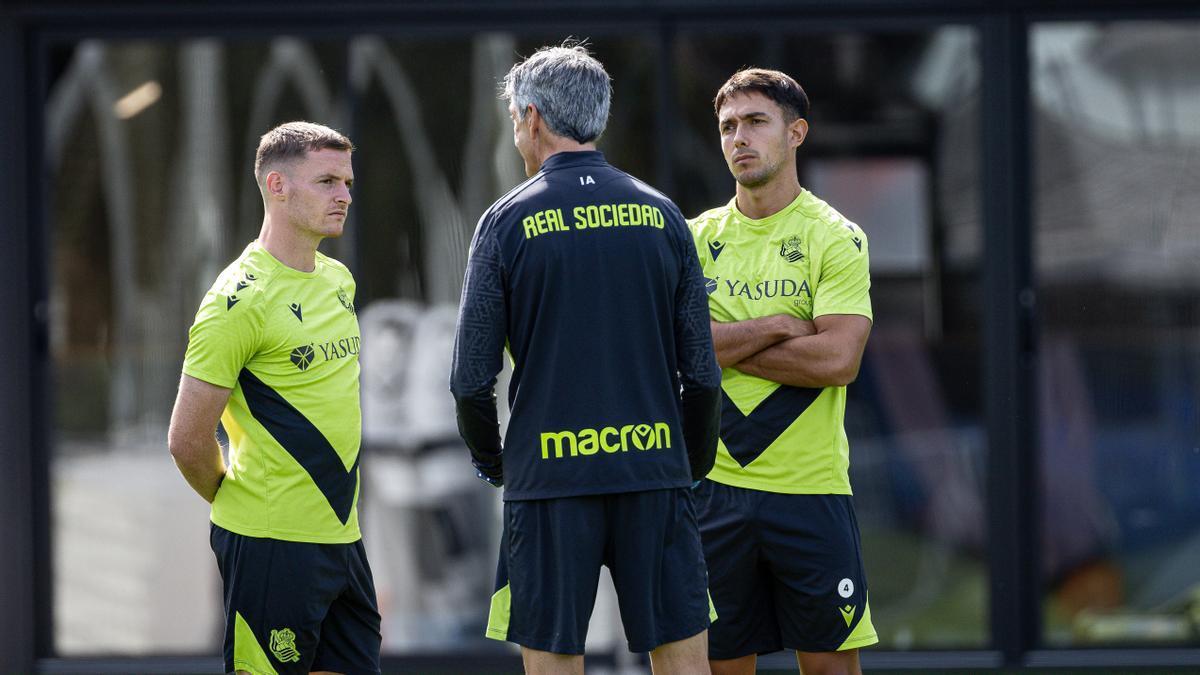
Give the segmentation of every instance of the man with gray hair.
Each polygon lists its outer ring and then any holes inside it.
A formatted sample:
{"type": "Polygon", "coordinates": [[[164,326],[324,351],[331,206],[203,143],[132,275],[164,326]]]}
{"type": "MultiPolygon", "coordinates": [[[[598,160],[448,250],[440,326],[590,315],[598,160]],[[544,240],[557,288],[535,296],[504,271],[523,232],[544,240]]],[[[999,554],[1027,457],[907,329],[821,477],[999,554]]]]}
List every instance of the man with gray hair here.
{"type": "Polygon", "coordinates": [[[466,271],[451,380],[460,427],[479,477],[504,491],[504,532],[487,636],[521,644],[526,673],[582,673],[584,644],[602,564],[610,567],[630,651],[649,652],[655,674],[707,673],[707,632],[711,611],[691,488],[713,465],[718,424],[720,374],[712,347],[704,281],[685,221],[669,198],[607,163],[595,146],[608,118],[611,90],[608,74],[581,44],[543,48],[512,68],[503,83],[518,149],[530,178],[491,206],[479,221],[466,271]],[[500,438],[494,390],[506,346],[515,365],[509,391],[511,417],[503,443],[500,438]]]}
{"type": "Polygon", "coordinates": [[[378,673],[381,636],[375,591],[358,524],[359,462],[361,423],[359,396],[359,328],[353,303],[356,284],[347,267],[317,251],[320,241],[343,234],[353,180],[351,141],[337,131],[318,124],[291,121],[264,133],[256,154],[255,175],[263,197],[265,213],[260,234],[218,277],[203,299],[191,329],[168,439],[171,454],[188,484],[211,505],[211,542],[223,582],[226,616],[223,672],[271,673],[378,673]],[[231,441],[227,466],[214,433],[219,419],[231,441]]]}

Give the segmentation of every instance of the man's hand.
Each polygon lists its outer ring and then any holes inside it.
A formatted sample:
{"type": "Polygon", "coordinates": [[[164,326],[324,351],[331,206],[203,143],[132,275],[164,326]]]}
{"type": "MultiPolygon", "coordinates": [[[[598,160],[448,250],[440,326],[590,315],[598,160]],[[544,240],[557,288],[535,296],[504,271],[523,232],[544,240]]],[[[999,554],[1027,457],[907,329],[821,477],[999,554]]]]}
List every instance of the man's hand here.
{"type": "Polygon", "coordinates": [[[765,317],[776,324],[778,330],[787,334],[787,339],[798,337],[805,337],[815,335],[817,330],[813,321],[807,320],[788,314],[778,314],[765,317]]]}
{"type": "Polygon", "coordinates": [[[473,462],[476,469],[476,476],[493,487],[499,488],[503,486],[503,478],[502,465],[486,466],[473,462]]]}
{"type": "Polygon", "coordinates": [[[185,375],[181,379],[179,390],[172,415],[168,435],[168,444],[173,458],[181,473],[193,489],[208,502],[212,502],[224,477],[226,469],[220,447],[215,438],[216,425],[232,391],[185,375]]]}
{"type": "Polygon", "coordinates": [[[502,478],[494,478],[484,473],[480,470],[476,470],[476,477],[487,483],[493,487],[498,488],[503,487],[503,482],[502,478]]]}

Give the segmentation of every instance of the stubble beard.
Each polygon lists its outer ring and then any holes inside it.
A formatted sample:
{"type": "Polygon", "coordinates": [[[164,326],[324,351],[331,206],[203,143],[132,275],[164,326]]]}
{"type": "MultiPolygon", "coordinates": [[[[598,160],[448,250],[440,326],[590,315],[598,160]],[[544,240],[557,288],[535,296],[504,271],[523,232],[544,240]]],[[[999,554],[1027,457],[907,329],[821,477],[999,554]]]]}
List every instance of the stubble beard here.
{"type": "Polygon", "coordinates": [[[343,235],[345,227],[345,220],[343,217],[343,220],[335,225],[329,224],[321,233],[322,237],[325,238],[335,239],[340,237],[343,235]]]}
{"type": "Polygon", "coordinates": [[[772,165],[763,167],[756,170],[746,170],[739,174],[735,175],[735,179],[741,186],[752,189],[760,187],[769,183],[773,180],[778,173],[782,162],[779,162],[772,165]]]}
{"type": "Polygon", "coordinates": [[[297,233],[307,237],[313,237],[319,240],[329,238],[338,238],[344,233],[346,215],[340,222],[334,222],[327,213],[313,214],[305,214],[297,210],[293,210],[291,222],[295,223],[294,229],[297,233]]]}

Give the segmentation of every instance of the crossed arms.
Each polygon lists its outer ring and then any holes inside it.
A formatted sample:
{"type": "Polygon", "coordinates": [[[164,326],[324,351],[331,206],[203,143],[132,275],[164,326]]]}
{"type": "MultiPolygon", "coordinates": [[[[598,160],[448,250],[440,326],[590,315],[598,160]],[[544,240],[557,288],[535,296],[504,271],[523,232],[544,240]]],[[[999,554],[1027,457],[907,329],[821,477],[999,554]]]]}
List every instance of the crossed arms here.
{"type": "Polygon", "coordinates": [[[711,327],[718,363],[723,368],[733,368],[747,374],[783,384],[800,387],[818,388],[848,385],[857,377],[864,349],[871,327],[871,320],[864,316],[851,314],[829,314],[808,321],[789,315],[779,314],[759,318],[727,323],[712,321],[711,327]]]}

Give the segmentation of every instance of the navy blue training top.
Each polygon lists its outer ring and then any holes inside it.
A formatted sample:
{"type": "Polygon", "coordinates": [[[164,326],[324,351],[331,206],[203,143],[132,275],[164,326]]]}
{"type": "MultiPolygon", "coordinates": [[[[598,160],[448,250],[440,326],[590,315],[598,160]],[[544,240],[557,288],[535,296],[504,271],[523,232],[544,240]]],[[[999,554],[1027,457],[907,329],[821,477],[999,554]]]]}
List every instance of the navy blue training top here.
{"type": "Polygon", "coordinates": [[[599,151],[557,153],[545,161],[537,174],[493,204],[481,217],[473,240],[464,283],[451,377],[460,427],[478,470],[504,484],[506,501],[685,487],[711,469],[719,423],[720,371],[713,352],[705,287],[692,237],[678,208],[664,195],[607,163],[599,151]],[[509,391],[510,419],[503,445],[499,440],[494,389],[506,346],[515,364],[509,391]]]}

